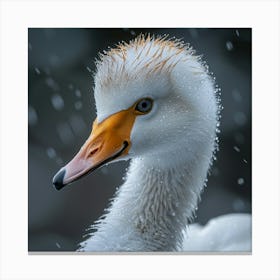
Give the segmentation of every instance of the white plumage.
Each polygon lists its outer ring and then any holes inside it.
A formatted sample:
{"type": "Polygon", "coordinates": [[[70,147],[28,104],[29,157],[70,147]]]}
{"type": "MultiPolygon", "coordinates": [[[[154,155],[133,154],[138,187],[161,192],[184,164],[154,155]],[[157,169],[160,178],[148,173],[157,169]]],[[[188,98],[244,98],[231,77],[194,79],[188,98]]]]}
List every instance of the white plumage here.
{"type": "MultiPolygon", "coordinates": [[[[196,225],[187,226],[195,210],[216,150],[216,127],[219,120],[219,104],[215,91],[215,85],[204,64],[191,48],[176,40],[140,36],[128,44],[124,43],[101,56],[97,63],[97,70],[95,74],[95,95],[97,118],[93,128],[94,133],[89,139],[78,154],[87,154],[74,160],[88,172],[88,158],[92,155],[96,157],[102,152],[103,147],[112,137],[107,139],[104,145],[96,144],[114,122],[114,134],[130,145],[121,147],[114,143],[114,150],[118,157],[113,160],[131,159],[125,182],[118,190],[110,206],[102,218],[93,225],[93,231],[80,247],[80,251],[225,251],[249,251],[251,247],[251,215],[228,215],[214,219],[204,227],[196,225]],[[136,115],[134,111],[133,120],[127,124],[125,130],[121,130],[122,123],[115,125],[115,121],[111,121],[115,116],[136,110],[133,104],[144,98],[149,98],[153,103],[150,112],[136,115]]],[[[53,182],[57,186],[62,186],[71,181],[76,180],[75,173],[82,174],[80,166],[77,173],[71,162],[57,174],[53,182]]],[[[93,157],[94,167],[101,164],[93,157]]]]}

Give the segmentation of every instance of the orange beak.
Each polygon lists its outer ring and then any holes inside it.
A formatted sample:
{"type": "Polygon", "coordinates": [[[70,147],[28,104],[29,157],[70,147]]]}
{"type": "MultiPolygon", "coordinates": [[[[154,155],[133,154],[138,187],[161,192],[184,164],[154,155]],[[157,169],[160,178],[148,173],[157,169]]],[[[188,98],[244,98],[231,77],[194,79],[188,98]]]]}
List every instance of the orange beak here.
{"type": "Polygon", "coordinates": [[[134,107],[119,112],[112,115],[98,124],[96,119],[94,122],[92,131],[89,137],[75,157],[65,166],[59,170],[53,179],[53,184],[58,190],[95,170],[105,164],[123,156],[128,154],[129,149],[131,145],[130,138],[131,131],[137,114],[135,112],[134,107]]]}

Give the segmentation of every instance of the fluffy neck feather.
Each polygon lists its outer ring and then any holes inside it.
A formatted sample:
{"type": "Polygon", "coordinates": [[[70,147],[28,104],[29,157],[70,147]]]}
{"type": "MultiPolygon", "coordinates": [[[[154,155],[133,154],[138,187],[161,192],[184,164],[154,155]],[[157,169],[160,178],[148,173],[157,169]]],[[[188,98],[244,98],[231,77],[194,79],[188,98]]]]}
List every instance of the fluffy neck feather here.
{"type": "Polygon", "coordinates": [[[167,154],[164,159],[158,158],[157,160],[150,158],[136,159],[132,160],[130,166],[125,183],[120,188],[116,194],[115,198],[107,212],[93,227],[95,230],[87,240],[81,244],[81,251],[173,251],[181,249],[183,234],[189,219],[191,219],[196,208],[200,193],[206,178],[207,172],[211,159],[213,148],[212,144],[205,146],[205,150],[191,156],[190,152],[180,150],[176,154],[172,155],[168,165],[160,164],[167,161],[167,154]],[[172,160],[172,156],[177,156],[182,161],[175,166],[172,160]],[[180,158],[182,154],[187,155],[183,158],[180,158]]]}

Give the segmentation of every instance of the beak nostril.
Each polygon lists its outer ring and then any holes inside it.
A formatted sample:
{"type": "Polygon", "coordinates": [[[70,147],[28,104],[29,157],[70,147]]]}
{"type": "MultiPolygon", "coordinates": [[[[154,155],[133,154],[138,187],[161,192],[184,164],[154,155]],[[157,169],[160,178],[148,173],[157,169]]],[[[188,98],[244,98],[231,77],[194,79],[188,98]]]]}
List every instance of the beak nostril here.
{"type": "Polygon", "coordinates": [[[96,148],[92,150],[91,150],[89,154],[89,156],[93,156],[98,150],[100,148],[96,148]]]}

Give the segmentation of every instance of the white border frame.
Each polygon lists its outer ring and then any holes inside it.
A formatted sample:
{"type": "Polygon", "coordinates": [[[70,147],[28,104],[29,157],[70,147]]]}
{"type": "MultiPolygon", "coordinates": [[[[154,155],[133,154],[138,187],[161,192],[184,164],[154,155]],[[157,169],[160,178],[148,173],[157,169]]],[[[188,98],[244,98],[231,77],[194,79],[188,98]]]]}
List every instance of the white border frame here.
{"type": "Polygon", "coordinates": [[[279,224],[280,220],[279,167],[279,56],[279,1],[272,1],[151,1],[105,1],[101,2],[93,1],[3,1],[1,3],[1,81],[1,112],[1,189],[0,198],[1,238],[0,279],[159,279],[280,279],[279,263],[280,237],[279,224]],[[153,255],[105,255],[28,255],[27,240],[27,129],[27,50],[28,46],[27,35],[28,27],[253,27],[253,251],[252,255],[161,255],[157,256],[153,255]]]}

